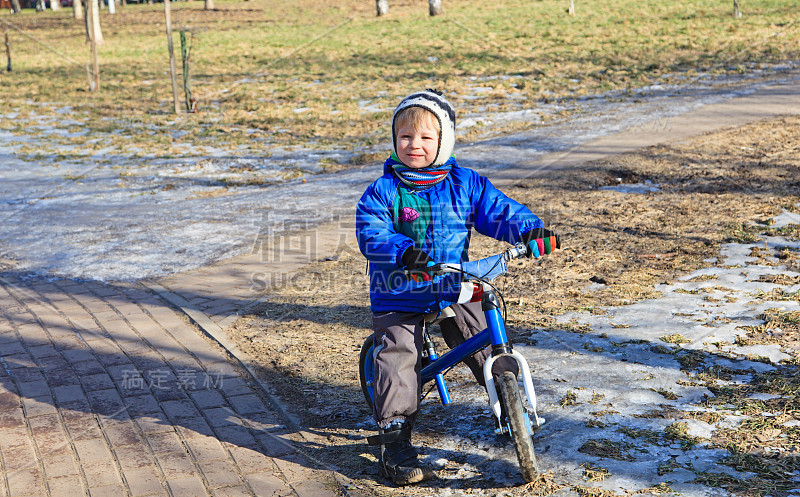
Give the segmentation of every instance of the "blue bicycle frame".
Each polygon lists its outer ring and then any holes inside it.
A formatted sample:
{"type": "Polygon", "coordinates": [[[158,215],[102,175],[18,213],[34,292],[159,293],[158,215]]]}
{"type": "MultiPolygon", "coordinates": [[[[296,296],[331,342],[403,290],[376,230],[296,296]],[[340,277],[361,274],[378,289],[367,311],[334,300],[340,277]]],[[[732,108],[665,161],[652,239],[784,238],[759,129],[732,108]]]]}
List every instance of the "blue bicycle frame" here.
{"type": "MultiPolygon", "coordinates": [[[[525,392],[532,409],[533,418],[536,428],[544,424],[544,418],[539,417],[536,410],[536,397],[530,373],[530,369],[525,358],[510,346],[501,312],[493,292],[487,292],[483,297],[484,314],[486,318],[487,328],[440,356],[431,348],[428,355],[430,363],[421,370],[421,382],[425,384],[435,380],[441,401],[446,406],[451,400],[443,377],[443,373],[491,344],[493,355],[485,362],[483,371],[492,412],[500,420],[500,403],[494,385],[494,379],[491,373],[491,367],[495,360],[502,356],[510,356],[519,364],[525,392]]],[[[368,384],[369,396],[373,396],[371,381],[374,377],[374,364],[369,360],[365,365],[368,384]]]]}
{"type": "Polygon", "coordinates": [[[477,352],[490,345],[506,343],[504,328],[499,335],[503,338],[500,340],[495,339],[495,333],[488,327],[481,332],[473,336],[461,344],[438,357],[428,357],[432,362],[422,369],[421,373],[422,383],[424,384],[432,380],[436,380],[442,403],[446,405],[450,403],[450,397],[444,382],[439,380],[443,372],[451,368],[477,352]]]}

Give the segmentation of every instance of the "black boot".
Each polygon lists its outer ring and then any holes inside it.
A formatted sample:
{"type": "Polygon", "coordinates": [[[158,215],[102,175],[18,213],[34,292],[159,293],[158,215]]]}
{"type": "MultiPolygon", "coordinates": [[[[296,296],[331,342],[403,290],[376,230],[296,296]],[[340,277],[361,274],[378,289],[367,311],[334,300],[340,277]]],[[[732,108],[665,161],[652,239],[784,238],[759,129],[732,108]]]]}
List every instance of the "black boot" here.
{"type": "Polygon", "coordinates": [[[417,452],[411,444],[411,429],[407,422],[395,422],[380,431],[379,435],[368,438],[368,444],[373,445],[380,445],[379,469],[381,476],[390,479],[396,484],[402,486],[418,483],[431,478],[434,474],[430,469],[422,466],[419,461],[417,452]]]}

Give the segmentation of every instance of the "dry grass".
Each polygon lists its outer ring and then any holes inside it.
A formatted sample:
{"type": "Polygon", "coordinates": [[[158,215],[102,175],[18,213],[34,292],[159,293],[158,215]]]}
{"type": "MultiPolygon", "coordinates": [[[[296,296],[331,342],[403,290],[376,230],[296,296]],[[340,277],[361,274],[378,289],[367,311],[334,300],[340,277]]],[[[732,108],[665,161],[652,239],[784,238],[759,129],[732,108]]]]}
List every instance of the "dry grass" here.
{"type": "MultiPolygon", "coordinates": [[[[162,5],[130,5],[102,18],[106,43],[99,48],[102,91],[89,93],[85,66],[89,58],[82,25],[71,18],[71,9],[1,17],[11,36],[14,72],[2,74],[4,86],[15,90],[6,94],[0,112],[14,115],[1,126],[24,135],[42,114],[58,118],[57,109],[67,106],[93,137],[104,136],[101,144],[83,136],[51,139],[77,145],[76,156],[107,144],[141,157],[173,157],[213,148],[261,156],[266,148],[276,145],[359,148],[385,142],[389,112],[411,88],[437,87],[446,91],[461,115],[535,108],[538,102],[568,101],[608,91],[624,93],[652,84],[684,83],[697,78],[741,73],[799,57],[800,37],[793,1],[769,0],[751,4],[743,19],[732,18],[729,5],[710,0],[680,3],[663,0],[599,0],[580,6],[577,17],[566,16],[562,2],[450,0],[444,16],[428,18],[424,4],[407,0],[393,2],[390,16],[377,18],[372,3],[353,0],[339,1],[218,0],[216,11],[204,11],[200,2],[172,3],[176,47],[180,28],[193,32],[191,59],[193,90],[200,113],[173,116],[162,5]]],[[[478,125],[464,138],[471,141],[487,131],[478,125]]],[[[492,129],[496,133],[512,130],[512,126],[492,129]]],[[[542,112],[542,120],[560,117],[542,112]]]]}

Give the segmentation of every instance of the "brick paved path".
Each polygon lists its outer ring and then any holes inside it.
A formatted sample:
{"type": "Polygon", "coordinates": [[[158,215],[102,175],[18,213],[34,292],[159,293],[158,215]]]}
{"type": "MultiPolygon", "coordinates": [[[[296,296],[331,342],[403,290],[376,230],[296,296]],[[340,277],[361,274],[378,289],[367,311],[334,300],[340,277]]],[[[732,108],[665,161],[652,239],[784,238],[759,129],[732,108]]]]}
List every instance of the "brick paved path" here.
{"type": "Polygon", "coordinates": [[[260,396],[261,390],[249,384],[217,344],[203,337],[195,327],[152,292],[140,288],[25,277],[6,272],[0,276],[0,467],[3,477],[0,483],[0,497],[13,496],[231,496],[248,495],[269,496],[342,495],[330,473],[313,469],[306,456],[296,450],[284,425],[260,396]]]}

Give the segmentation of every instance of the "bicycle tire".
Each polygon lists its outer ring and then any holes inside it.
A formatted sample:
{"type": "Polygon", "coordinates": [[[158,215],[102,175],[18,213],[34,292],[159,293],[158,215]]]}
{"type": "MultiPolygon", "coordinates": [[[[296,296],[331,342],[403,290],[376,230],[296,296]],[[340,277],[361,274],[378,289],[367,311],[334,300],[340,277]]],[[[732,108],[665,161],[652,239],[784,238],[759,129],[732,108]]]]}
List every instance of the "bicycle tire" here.
{"type": "Polygon", "coordinates": [[[523,407],[516,376],[511,372],[506,371],[499,379],[499,387],[506,413],[511,436],[519,462],[521,474],[526,482],[534,481],[538,474],[538,467],[534,451],[533,442],[529,429],[530,421],[523,407]]]}
{"type": "Polygon", "coordinates": [[[359,370],[360,382],[362,391],[371,411],[373,407],[374,390],[372,385],[374,381],[374,363],[373,359],[374,333],[366,339],[362,345],[359,360],[359,370]]]}

